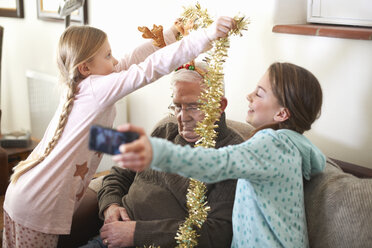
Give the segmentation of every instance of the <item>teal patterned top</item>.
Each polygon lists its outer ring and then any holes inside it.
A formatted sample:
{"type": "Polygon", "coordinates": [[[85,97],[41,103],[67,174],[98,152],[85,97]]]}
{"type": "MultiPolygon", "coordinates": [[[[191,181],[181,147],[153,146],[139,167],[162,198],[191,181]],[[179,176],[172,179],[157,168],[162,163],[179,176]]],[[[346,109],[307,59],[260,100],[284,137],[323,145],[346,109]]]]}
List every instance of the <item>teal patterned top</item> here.
{"type": "Polygon", "coordinates": [[[280,130],[265,129],[258,132],[250,139],[241,144],[218,149],[192,148],[188,146],[182,147],[158,138],[149,138],[153,148],[153,158],[151,168],[168,172],[177,173],[183,176],[190,177],[209,183],[215,182],[227,179],[238,179],[233,212],[233,236],[232,247],[254,247],[258,248],[267,247],[291,247],[296,248],[309,246],[307,234],[304,200],[303,177],[308,180],[314,174],[321,172],[324,168],[326,159],[322,152],[304,136],[296,132],[284,129],[280,130]]]}

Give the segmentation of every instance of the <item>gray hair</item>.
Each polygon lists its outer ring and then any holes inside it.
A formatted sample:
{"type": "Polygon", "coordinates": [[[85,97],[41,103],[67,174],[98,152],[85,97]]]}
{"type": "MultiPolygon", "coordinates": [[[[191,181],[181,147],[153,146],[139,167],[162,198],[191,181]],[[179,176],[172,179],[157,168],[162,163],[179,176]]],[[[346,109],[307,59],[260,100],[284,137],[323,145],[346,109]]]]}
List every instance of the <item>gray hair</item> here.
{"type": "MultiPolygon", "coordinates": [[[[204,80],[203,82],[204,77],[196,71],[195,70],[181,69],[172,73],[170,81],[172,88],[174,87],[175,83],[180,81],[185,82],[191,83],[195,82],[199,82],[200,84],[204,84],[204,80]]],[[[207,73],[207,67],[208,67],[207,63],[203,61],[198,61],[200,62],[195,62],[195,67],[201,70],[206,73],[207,73]]],[[[225,92],[225,88],[223,85],[223,95],[225,92]]]]}
{"type": "MultiPolygon", "coordinates": [[[[197,72],[193,70],[183,69],[181,69],[176,71],[171,74],[171,79],[170,79],[172,87],[173,87],[175,83],[179,81],[190,82],[198,82],[202,83],[204,78],[197,72]]],[[[205,72],[207,72],[207,64],[204,62],[195,62],[195,66],[205,72]]]]}

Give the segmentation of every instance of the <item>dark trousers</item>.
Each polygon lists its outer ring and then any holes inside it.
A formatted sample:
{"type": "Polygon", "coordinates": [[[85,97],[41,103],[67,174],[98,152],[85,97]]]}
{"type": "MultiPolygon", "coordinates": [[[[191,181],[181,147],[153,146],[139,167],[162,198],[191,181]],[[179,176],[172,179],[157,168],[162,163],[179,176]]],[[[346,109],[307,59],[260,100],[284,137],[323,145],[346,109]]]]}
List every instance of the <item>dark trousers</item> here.
{"type": "Polygon", "coordinates": [[[107,248],[107,247],[104,243],[103,245],[103,241],[100,236],[97,236],[91,240],[86,244],[82,246],[78,247],[81,248],[107,248]]]}

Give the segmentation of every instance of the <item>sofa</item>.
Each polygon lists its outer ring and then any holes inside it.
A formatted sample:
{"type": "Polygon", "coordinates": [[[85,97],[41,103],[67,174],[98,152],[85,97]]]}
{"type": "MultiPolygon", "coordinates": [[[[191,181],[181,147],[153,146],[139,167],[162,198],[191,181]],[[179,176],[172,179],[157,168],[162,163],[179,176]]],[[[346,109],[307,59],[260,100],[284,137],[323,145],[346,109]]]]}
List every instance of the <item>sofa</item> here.
{"type": "MultiPolygon", "coordinates": [[[[310,246],[315,248],[372,247],[372,169],[360,166],[331,158],[327,158],[327,164],[324,172],[315,176],[309,181],[304,180],[305,203],[308,231],[310,246]]],[[[58,247],[76,247],[87,242],[88,239],[99,234],[99,230],[103,223],[98,217],[98,210],[97,193],[101,186],[103,175],[92,180],[79,208],[74,215],[72,225],[71,234],[61,236],[58,247]]],[[[227,125],[241,134],[243,138],[247,139],[253,129],[250,125],[232,120],[227,120],[227,125]]],[[[177,121],[171,117],[166,117],[157,124],[156,126],[168,121],[177,121]]]]}

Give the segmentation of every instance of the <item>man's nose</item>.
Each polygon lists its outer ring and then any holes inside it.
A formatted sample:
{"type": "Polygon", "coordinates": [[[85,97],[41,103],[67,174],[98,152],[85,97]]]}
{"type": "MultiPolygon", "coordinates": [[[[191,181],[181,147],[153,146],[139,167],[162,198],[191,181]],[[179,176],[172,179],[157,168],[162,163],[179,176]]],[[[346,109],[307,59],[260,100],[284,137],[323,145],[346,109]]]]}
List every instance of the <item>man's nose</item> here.
{"type": "Polygon", "coordinates": [[[179,113],[181,120],[185,121],[189,121],[192,120],[192,117],[187,110],[183,109],[181,109],[179,113]]]}

